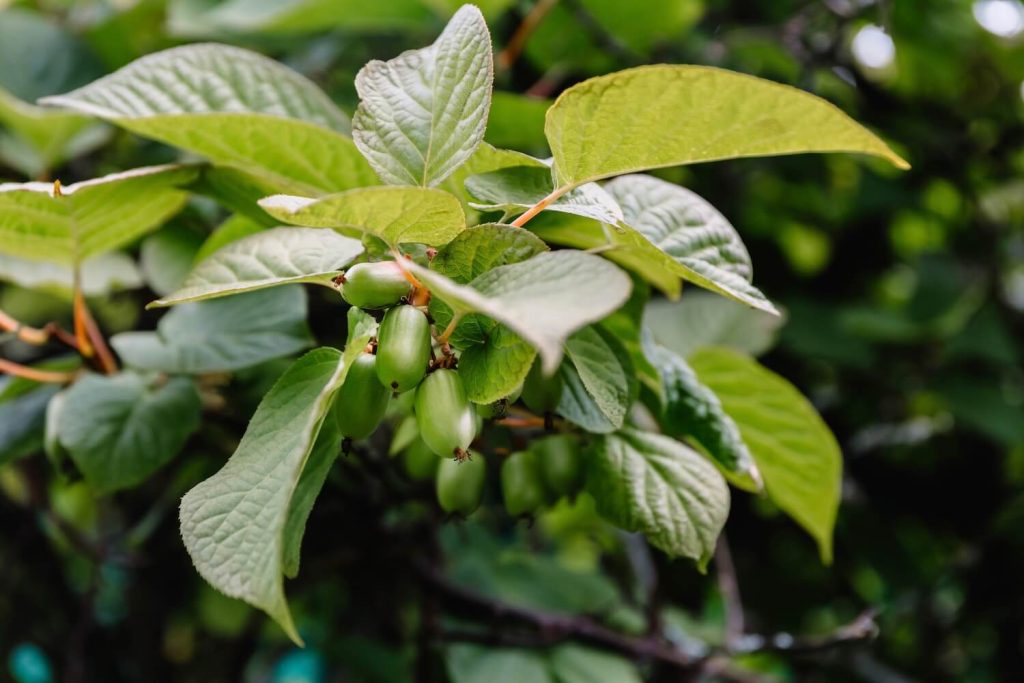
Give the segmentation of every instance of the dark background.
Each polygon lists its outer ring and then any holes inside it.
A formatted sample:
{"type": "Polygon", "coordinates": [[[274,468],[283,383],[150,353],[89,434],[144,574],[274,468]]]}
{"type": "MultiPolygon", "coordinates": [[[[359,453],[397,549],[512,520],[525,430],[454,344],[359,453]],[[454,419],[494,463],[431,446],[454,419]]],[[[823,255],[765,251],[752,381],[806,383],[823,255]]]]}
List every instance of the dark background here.
{"type": "MultiPolygon", "coordinates": [[[[889,141],[914,167],[904,174],[875,161],[847,156],[809,156],[712,163],[663,173],[706,197],[737,226],[753,256],[756,285],[787,310],[787,320],[762,362],[796,383],[821,411],[844,448],[845,472],[834,565],[823,567],[811,540],[764,501],[737,493],[726,530],[751,632],[830,633],[869,606],[878,607],[880,634],[873,642],[810,655],[760,654],[744,661],[756,681],[1008,681],[1024,679],[1024,390],[1020,360],[1024,298],[1024,12],[1019,3],[934,0],[789,2],[785,1],[561,0],[497,77],[497,89],[546,99],[585,77],[649,62],[712,64],[799,86],[829,99],[889,141]],[[876,69],[866,64],[886,56],[869,27],[881,27],[892,40],[894,59],[876,69]],[[1011,18],[986,30],[977,17],[998,17],[1001,9],[1011,18]]],[[[0,469],[0,680],[38,654],[66,681],[394,681],[427,669],[443,680],[439,661],[417,662],[413,608],[419,598],[409,561],[433,553],[430,489],[349,461],[336,468],[310,522],[302,577],[288,586],[313,648],[298,656],[261,617],[213,592],[195,575],[179,539],[174,512],[177,498],[220,460],[186,457],[139,489],[97,503],[79,483],[61,481],[40,455],[0,469]]],[[[429,43],[444,24],[448,0],[347,2],[326,21],[296,10],[309,21],[284,29],[212,19],[210,2],[18,2],[0,18],[0,86],[24,100],[62,91],[164,46],[208,38],[255,48],[313,77],[350,113],[354,107],[353,76],[365,61],[429,43]],[[29,50],[13,48],[12,13],[54,27],[29,50]]],[[[66,182],[175,157],[175,152],[118,132],[86,153],[48,169],[29,168],[16,148],[0,144],[0,180],[59,179],[66,182]]],[[[680,607],[679,620],[697,636],[721,628],[723,616],[715,576],[656,555],[659,601],[680,607]]],[[[542,131],[545,103],[498,95],[487,139],[492,143],[546,156],[542,131]]],[[[264,379],[252,372],[230,386],[236,421],[206,430],[188,452],[221,453],[245,422],[264,379]]],[[[68,317],[66,299],[0,284],[0,306],[35,324],[68,317]]],[[[141,308],[149,292],[129,291],[102,296],[92,303],[108,331],[155,323],[141,308]]],[[[492,0],[485,7],[497,50],[505,49],[534,3],[492,0]]],[[[559,535],[489,519],[491,534],[557,551],[559,535]]],[[[324,342],[337,338],[337,305],[316,299],[313,329],[324,342]]],[[[223,216],[200,202],[175,221],[200,236],[223,216]]],[[[608,553],[602,564],[612,578],[621,575],[622,554],[608,553]]],[[[644,667],[650,679],[680,680],[673,672],[644,667]]],[[[228,4],[263,8],[304,4],[265,1],[228,4]]]]}

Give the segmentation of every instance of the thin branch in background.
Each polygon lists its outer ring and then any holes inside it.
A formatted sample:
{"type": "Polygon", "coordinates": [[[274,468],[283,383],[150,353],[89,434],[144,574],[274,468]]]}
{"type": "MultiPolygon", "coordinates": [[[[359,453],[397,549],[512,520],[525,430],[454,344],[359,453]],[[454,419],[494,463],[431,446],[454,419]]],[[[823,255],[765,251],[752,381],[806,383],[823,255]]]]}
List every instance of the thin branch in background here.
{"type": "Polygon", "coordinates": [[[0,310],[0,331],[9,332],[22,342],[37,346],[43,345],[54,339],[78,351],[77,339],[54,322],[49,323],[42,328],[36,328],[25,324],[0,310]]]}
{"type": "Polygon", "coordinates": [[[76,337],[83,356],[90,358],[95,357],[98,363],[98,367],[106,374],[115,374],[118,368],[116,361],[86,303],[76,275],[75,281],[74,304],[74,316],[76,337]]]}
{"type": "Polygon", "coordinates": [[[508,70],[517,60],[530,37],[559,0],[538,0],[516,29],[506,46],[498,55],[496,61],[497,67],[502,70],[508,70]]]}
{"type": "Polygon", "coordinates": [[[880,631],[876,619],[879,613],[877,608],[872,607],[865,610],[850,622],[839,627],[830,633],[819,636],[796,636],[786,633],[780,633],[767,636],[750,634],[744,636],[729,649],[732,654],[745,654],[757,652],[774,652],[796,654],[812,654],[875,638],[880,631]]]}
{"type": "Polygon", "coordinates": [[[524,95],[535,98],[549,98],[561,85],[569,75],[569,71],[561,65],[555,65],[546,71],[540,79],[527,89],[525,90],[524,95]]]}
{"type": "Polygon", "coordinates": [[[719,538],[714,555],[719,591],[722,597],[725,610],[725,643],[730,647],[741,639],[745,630],[745,616],[735,567],[724,532],[719,538]]]}
{"type": "Polygon", "coordinates": [[[7,374],[20,377],[34,381],[44,383],[55,383],[62,384],[72,382],[75,378],[77,373],[42,370],[23,365],[15,362],[0,358],[0,374],[7,374]]]}

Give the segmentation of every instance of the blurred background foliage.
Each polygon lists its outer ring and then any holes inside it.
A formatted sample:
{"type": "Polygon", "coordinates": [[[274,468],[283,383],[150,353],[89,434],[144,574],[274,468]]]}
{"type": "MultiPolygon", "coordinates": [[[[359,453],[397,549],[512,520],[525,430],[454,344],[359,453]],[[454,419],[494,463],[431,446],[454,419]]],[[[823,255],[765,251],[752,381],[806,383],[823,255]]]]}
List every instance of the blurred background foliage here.
{"type": "MultiPolygon", "coordinates": [[[[757,285],[788,312],[781,327],[688,290],[680,323],[655,313],[651,322],[683,347],[714,318],[724,336],[795,382],[821,410],[844,447],[846,469],[833,566],[822,567],[812,541],[763,500],[736,494],[727,532],[751,632],[829,633],[870,605],[879,609],[880,636],[872,643],[804,657],[764,653],[742,660],[742,681],[1010,681],[1024,677],[1024,375],[1021,364],[1024,299],[1024,6],[1017,0],[555,0],[481,0],[500,57],[488,141],[544,156],[543,111],[561,89],[590,76],[654,61],[716,65],[791,84],[826,97],[889,140],[914,166],[903,175],[875,161],[846,156],[798,157],[713,163],[660,173],[706,197],[736,225],[753,255],[757,285]]],[[[434,666],[459,683],[498,679],[495,671],[513,671],[510,681],[529,681],[533,658],[584,662],[609,680],[680,680],[647,665],[624,670],[569,648],[519,657],[510,668],[482,669],[473,646],[449,647],[444,664],[416,660],[416,595],[407,562],[425,549],[414,521],[428,514],[407,480],[400,498],[349,461],[336,468],[310,523],[302,577],[289,588],[310,648],[296,651],[247,607],[216,594],[192,570],[178,536],[174,511],[180,494],[219,463],[282,363],[239,373],[226,391],[237,423],[204,432],[177,463],[139,490],[97,501],[82,483],[56,477],[39,457],[0,469],[0,649],[7,678],[23,683],[54,681],[403,681],[434,666]]],[[[155,49],[213,39],[259,50],[310,76],[350,113],[356,104],[352,78],[365,62],[430,42],[459,0],[40,0],[0,4],[0,180],[74,180],[177,158],[174,151],[79,117],[35,108],[35,98],[67,91],[155,49]]],[[[440,542],[451,551],[453,575],[494,596],[558,611],[601,615],[622,629],[643,629],[642,593],[650,592],[683,648],[720,641],[725,616],[714,564],[708,576],[644,551],[599,524],[583,498],[546,514],[529,529],[496,519],[446,527],[440,542]]],[[[157,318],[141,309],[151,292],[173,289],[210,233],[237,236],[260,226],[200,198],[132,252],[91,264],[84,277],[93,308],[107,332],[152,326],[157,318]]],[[[0,247],[0,308],[30,324],[70,320],[69,274],[5,258],[0,247]]],[[[40,414],[0,402],[3,461],[41,448],[24,424],[40,414]]],[[[337,305],[313,297],[313,329],[326,343],[337,337],[337,305]]],[[[6,341],[4,356],[31,361],[28,348],[6,341]]]]}

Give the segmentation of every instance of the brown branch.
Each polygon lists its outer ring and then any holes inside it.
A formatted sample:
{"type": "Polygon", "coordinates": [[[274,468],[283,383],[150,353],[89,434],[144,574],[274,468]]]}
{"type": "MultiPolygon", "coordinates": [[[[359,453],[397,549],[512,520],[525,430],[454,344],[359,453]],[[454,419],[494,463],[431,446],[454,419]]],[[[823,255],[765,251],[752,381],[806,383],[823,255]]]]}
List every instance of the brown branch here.
{"type": "Polygon", "coordinates": [[[878,610],[872,607],[865,610],[852,621],[839,627],[830,633],[819,636],[796,636],[786,633],[780,633],[768,636],[752,635],[743,636],[737,644],[729,650],[731,654],[745,654],[757,652],[774,652],[796,654],[812,654],[871,639],[877,636],[879,629],[876,621],[878,610]]]}
{"type": "Polygon", "coordinates": [[[78,351],[78,346],[74,336],[62,329],[56,323],[50,322],[42,328],[36,328],[25,324],[0,310],[0,331],[13,333],[19,340],[32,345],[40,346],[47,343],[54,338],[78,351]]]}
{"type": "Polygon", "coordinates": [[[717,573],[718,587],[721,594],[725,610],[725,641],[728,647],[738,642],[745,632],[745,622],[744,611],[735,567],[726,538],[723,532],[718,541],[714,556],[717,573]]]}
{"type": "Polygon", "coordinates": [[[64,384],[73,381],[77,373],[42,370],[23,365],[15,362],[0,358],[0,374],[7,374],[25,378],[36,382],[64,384]]]}
{"type": "Polygon", "coordinates": [[[516,29],[505,48],[497,56],[496,63],[499,69],[507,70],[515,63],[529,38],[539,26],[553,7],[557,4],[558,0],[538,0],[516,29]]]}
{"type": "Polygon", "coordinates": [[[116,361],[86,303],[76,275],[75,281],[74,304],[74,319],[75,333],[81,353],[85,358],[95,358],[100,370],[107,374],[115,374],[118,368],[116,361]]]}
{"type": "Polygon", "coordinates": [[[450,582],[441,572],[421,563],[417,563],[417,569],[422,580],[438,591],[443,605],[453,613],[469,617],[485,618],[496,623],[502,622],[530,627],[536,632],[531,636],[518,636],[505,629],[489,633],[449,632],[450,636],[461,639],[485,639],[489,642],[516,638],[520,646],[547,646],[571,640],[596,646],[634,658],[653,659],[688,671],[699,665],[702,660],[679,650],[667,641],[656,636],[636,637],[610,629],[586,616],[557,614],[502,603],[450,582]]]}

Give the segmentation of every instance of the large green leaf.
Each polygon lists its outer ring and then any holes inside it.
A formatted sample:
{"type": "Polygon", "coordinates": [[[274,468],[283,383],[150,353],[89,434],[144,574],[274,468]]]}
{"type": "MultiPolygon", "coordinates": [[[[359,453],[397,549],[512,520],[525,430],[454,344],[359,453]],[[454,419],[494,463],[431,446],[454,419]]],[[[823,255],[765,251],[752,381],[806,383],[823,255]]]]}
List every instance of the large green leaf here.
{"type": "Polygon", "coordinates": [[[202,234],[180,223],[173,223],[146,237],[142,242],[140,248],[140,267],[150,288],[159,295],[166,295],[180,288],[192,268],[197,252],[205,240],[202,234]]]}
{"type": "Polygon", "coordinates": [[[196,374],[237,370],[271,359],[289,355],[308,347],[312,341],[306,323],[307,308],[305,290],[295,285],[252,292],[224,299],[182,305],[167,313],[160,321],[156,331],[131,331],[118,334],[111,338],[111,344],[125,363],[135,368],[175,374],[196,374]]]}
{"type": "Polygon", "coordinates": [[[175,0],[169,7],[168,27],[171,34],[190,38],[246,34],[297,34],[332,29],[351,31],[374,31],[418,28],[433,18],[420,0],[377,0],[369,4],[364,0],[246,0],[231,0],[210,2],[206,0],[175,0]]]}
{"type": "Polygon", "coordinates": [[[610,653],[573,644],[566,644],[553,649],[549,656],[550,665],[558,683],[592,683],[596,681],[603,683],[643,683],[635,666],[627,659],[610,653]]]}
{"type": "Polygon", "coordinates": [[[200,425],[200,398],[191,379],[177,377],[161,380],[126,372],[113,376],[88,375],[76,382],[66,394],[57,427],[59,441],[90,485],[101,494],[137,485],[169,461],[180,451],[189,435],[200,425]]]}
{"type": "MultiPolygon", "coordinates": [[[[459,326],[461,333],[453,336],[452,343],[462,349],[459,369],[465,381],[468,399],[478,403],[490,403],[506,396],[523,382],[536,355],[535,349],[508,328],[481,316],[472,316],[459,326]]],[[[524,261],[548,248],[533,233],[505,225],[487,224],[468,229],[440,250],[431,263],[431,269],[460,284],[466,284],[495,267],[524,261]]],[[[451,309],[437,298],[431,301],[431,313],[442,327],[451,319],[451,309]]]]}
{"type": "Polygon", "coordinates": [[[91,256],[123,246],[155,228],[181,208],[188,196],[175,187],[187,182],[195,175],[195,168],[171,165],[140,168],[62,187],[61,196],[54,196],[54,184],[37,182],[0,184],[0,243],[5,253],[24,258],[44,260],[67,265],[79,263],[91,256]]]}
{"type": "Polygon", "coordinates": [[[680,442],[665,436],[633,430],[625,430],[600,438],[588,460],[587,488],[596,501],[599,512],[610,521],[624,529],[643,533],[651,544],[671,555],[693,558],[703,568],[712,554],[719,534],[727,518],[730,503],[729,490],[721,474],[709,461],[680,442]]]}
{"type": "MultiPolygon", "coordinates": [[[[536,204],[552,192],[554,188],[550,170],[547,166],[516,166],[471,176],[466,181],[466,189],[479,201],[469,203],[472,207],[482,211],[502,211],[509,215],[520,214],[536,204]]],[[[606,223],[617,224],[623,220],[623,213],[616,200],[595,183],[588,183],[569,191],[548,206],[547,210],[579,215],[606,223]]]]}
{"type": "Polygon", "coordinates": [[[43,108],[21,101],[0,86],[0,124],[8,130],[0,132],[0,158],[29,177],[41,177],[67,159],[86,153],[109,139],[109,127],[94,123],[89,118],[75,114],[43,108]]]}
{"type": "Polygon", "coordinates": [[[316,199],[277,194],[260,200],[259,205],[276,219],[293,225],[347,229],[373,234],[393,245],[401,243],[421,243],[438,246],[448,242],[466,228],[466,216],[457,197],[441,190],[416,187],[373,187],[353,190],[316,199]]]}
{"type": "Polygon", "coordinates": [[[446,657],[447,669],[453,683],[555,683],[544,656],[535,651],[484,647],[472,645],[461,644],[448,646],[446,657]]]}
{"type": "Polygon", "coordinates": [[[338,234],[332,231],[314,228],[282,227],[259,232],[232,242],[196,265],[179,290],[150,304],[150,308],[168,306],[191,301],[196,301],[292,283],[311,283],[331,286],[331,282],[349,263],[363,252],[363,245],[358,241],[338,234]]]}
{"type": "Polygon", "coordinates": [[[353,120],[353,135],[356,144],[382,180],[390,184],[433,186],[444,180],[471,156],[484,135],[490,102],[493,77],[493,62],[489,32],[483,16],[475,6],[465,5],[457,12],[434,44],[426,48],[406,52],[387,62],[374,60],[367,64],[356,77],[356,87],[361,101],[353,120]]]}
{"type": "MultiPolygon", "coordinates": [[[[86,296],[102,296],[114,291],[140,288],[143,284],[142,276],[134,260],[124,252],[109,252],[85,259],[78,268],[80,288],[86,296]]],[[[38,260],[24,259],[0,253],[0,280],[11,282],[25,288],[44,290],[69,299],[73,291],[75,269],[71,266],[38,260]]]]}
{"type": "Polygon", "coordinates": [[[655,345],[648,352],[661,377],[663,401],[664,406],[660,421],[665,433],[678,438],[689,438],[702,448],[728,472],[749,488],[760,489],[762,485],[760,473],[735,423],[725,412],[718,397],[699,381],[693,370],[684,359],[665,348],[655,345]]]}
{"type": "Polygon", "coordinates": [[[645,308],[644,325],[650,328],[659,343],[686,359],[695,350],[705,346],[725,346],[757,356],[773,347],[779,329],[785,321],[783,316],[772,315],[746,306],[731,300],[702,291],[690,291],[679,301],[654,300],[645,308]]]}
{"type": "Polygon", "coordinates": [[[546,373],[553,374],[562,359],[564,341],[575,331],[604,317],[619,307],[629,296],[631,285],[629,278],[614,265],[596,256],[576,251],[543,252],[521,262],[500,266],[484,273],[467,285],[461,285],[435,271],[428,270],[411,262],[405,264],[427,287],[432,293],[450,307],[457,316],[475,313],[481,313],[503,324],[537,349],[546,373]]]}
{"type": "Polygon", "coordinates": [[[788,382],[748,357],[726,349],[706,348],[695,352],[689,360],[700,381],[716,394],[729,417],[734,420],[762,475],[766,492],[772,501],[805,528],[818,543],[823,562],[831,562],[832,536],[840,499],[842,467],[841,451],[831,432],[810,403],[788,382]]]}
{"type": "Polygon", "coordinates": [[[41,103],[105,119],[134,132],[207,157],[215,163],[235,167],[268,180],[282,189],[310,192],[337,191],[376,183],[376,177],[345,133],[349,127],[345,115],[312,82],[280,64],[249,50],[217,44],[198,44],[174,48],[143,57],[112,74],[66,94],[42,98],[41,103]]]}
{"type": "Polygon", "coordinates": [[[730,158],[818,152],[851,152],[869,154],[887,159],[901,169],[909,166],[882,141],[824,99],[791,87],[717,68],[685,65],[653,65],[630,69],[584,81],[564,91],[547,113],[545,131],[554,157],[557,182],[564,187],[574,187],[586,182],[642,170],[730,158]]]}
{"type": "Polygon", "coordinates": [[[624,346],[608,332],[597,326],[588,326],[573,334],[566,342],[567,361],[560,369],[565,384],[557,412],[569,420],[593,433],[608,433],[621,428],[638,391],[638,383],[633,364],[624,346]]]}
{"type": "Polygon", "coordinates": [[[218,590],[260,608],[274,618],[294,641],[301,643],[284,596],[283,574],[297,571],[297,543],[293,535],[299,534],[311,501],[304,486],[319,487],[303,473],[309,465],[319,472],[320,459],[336,451],[339,442],[317,441],[333,396],[344,380],[351,362],[367,342],[349,344],[345,355],[331,348],[314,349],[298,360],[280,378],[259,405],[234,454],[217,473],[188,492],[182,500],[180,511],[181,533],[187,550],[200,574],[218,590]]]}
{"type": "Polygon", "coordinates": [[[750,257],[736,230],[710,203],[694,193],[677,185],[645,175],[629,175],[614,179],[605,186],[605,191],[621,206],[625,222],[643,236],[651,244],[670,258],[660,256],[651,259],[687,281],[759,309],[775,313],[775,308],[759,290],[751,284],[752,268],[750,257]]]}

